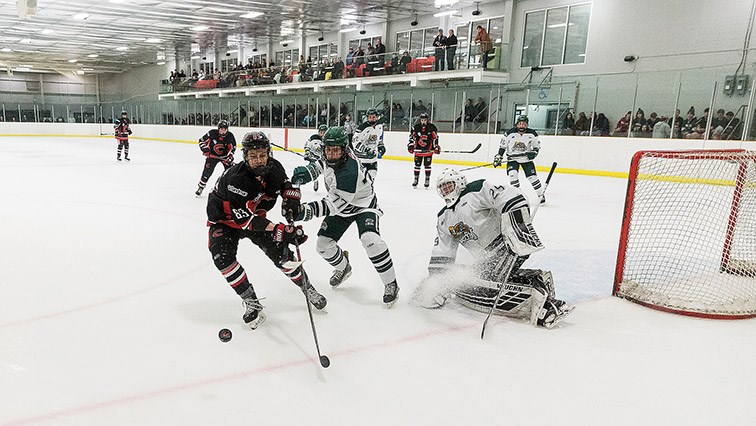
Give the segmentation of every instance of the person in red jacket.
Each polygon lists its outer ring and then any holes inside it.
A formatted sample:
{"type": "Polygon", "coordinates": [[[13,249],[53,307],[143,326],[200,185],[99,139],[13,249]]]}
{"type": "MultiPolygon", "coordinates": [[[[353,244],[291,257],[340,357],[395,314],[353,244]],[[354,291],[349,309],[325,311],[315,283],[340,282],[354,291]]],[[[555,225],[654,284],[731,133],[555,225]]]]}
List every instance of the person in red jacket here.
{"type": "Polygon", "coordinates": [[[419,122],[413,128],[410,134],[410,140],[407,147],[410,154],[414,154],[414,175],[413,188],[417,188],[421,167],[424,166],[425,171],[425,181],[424,185],[426,189],[430,186],[431,167],[433,154],[440,154],[441,147],[438,142],[438,130],[435,125],[429,122],[428,113],[421,113],[419,122]]]}
{"type": "Polygon", "coordinates": [[[234,134],[228,131],[229,125],[227,121],[223,120],[218,123],[218,129],[212,129],[201,138],[199,140],[199,146],[203,154],[206,158],[204,167],[195,196],[200,197],[207,183],[218,163],[221,163],[226,170],[233,165],[236,146],[234,134]]]}

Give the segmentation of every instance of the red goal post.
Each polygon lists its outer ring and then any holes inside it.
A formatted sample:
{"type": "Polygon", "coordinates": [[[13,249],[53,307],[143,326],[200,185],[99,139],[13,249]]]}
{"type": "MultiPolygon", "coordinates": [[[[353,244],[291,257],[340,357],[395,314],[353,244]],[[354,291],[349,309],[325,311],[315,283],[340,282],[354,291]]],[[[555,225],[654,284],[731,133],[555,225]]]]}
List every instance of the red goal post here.
{"type": "Polygon", "coordinates": [[[613,294],[654,309],[690,316],[719,319],[738,319],[756,317],[756,151],[736,150],[639,151],[633,157],[630,169],[615,274],[613,294]]]}

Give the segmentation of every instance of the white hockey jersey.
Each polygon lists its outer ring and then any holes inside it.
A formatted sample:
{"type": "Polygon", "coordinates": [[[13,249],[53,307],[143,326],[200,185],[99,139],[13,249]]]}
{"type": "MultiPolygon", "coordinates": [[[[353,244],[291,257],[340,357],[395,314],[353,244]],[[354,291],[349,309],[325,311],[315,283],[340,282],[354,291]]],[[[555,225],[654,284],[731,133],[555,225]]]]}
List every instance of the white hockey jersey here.
{"type": "MultiPolygon", "coordinates": [[[[455,262],[459,245],[463,246],[477,259],[483,259],[494,253],[507,243],[502,230],[502,220],[508,226],[516,227],[508,221],[508,213],[530,206],[520,189],[509,185],[496,185],[484,180],[478,180],[469,183],[456,203],[451,207],[445,207],[438,213],[437,224],[437,237],[432,251],[429,270],[442,270],[455,262]]],[[[527,240],[529,244],[539,250],[542,246],[532,227],[528,224],[518,224],[518,238],[527,240]]]]}
{"type": "Polygon", "coordinates": [[[377,124],[373,126],[368,125],[362,129],[361,129],[366,123],[361,126],[357,130],[353,137],[354,152],[361,163],[376,163],[378,159],[378,146],[383,146],[383,139],[384,135],[383,124],[377,124]]]}
{"type": "Polygon", "coordinates": [[[325,186],[328,192],[325,198],[317,202],[311,203],[317,217],[325,214],[339,216],[350,216],[369,211],[382,216],[382,212],[378,206],[378,201],[373,186],[373,182],[366,170],[350,152],[345,164],[337,168],[325,167],[323,174],[325,186]]]}
{"type": "Polygon", "coordinates": [[[527,128],[523,133],[519,133],[516,128],[511,128],[500,141],[500,152],[504,151],[506,153],[508,160],[523,163],[532,161],[527,155],[535,156],[540,149],[540,143],[537,132],[533,129],[527,128]]]}
{"type": "Polygon", "coordinates": [[[305,157],[306,160],[311,162],[318,161],[322,160],[324,156],[323,149],[324,151],[323,143],[321,139],[316,137],[311,137],[306,141],[304,145],[305,157]]]}

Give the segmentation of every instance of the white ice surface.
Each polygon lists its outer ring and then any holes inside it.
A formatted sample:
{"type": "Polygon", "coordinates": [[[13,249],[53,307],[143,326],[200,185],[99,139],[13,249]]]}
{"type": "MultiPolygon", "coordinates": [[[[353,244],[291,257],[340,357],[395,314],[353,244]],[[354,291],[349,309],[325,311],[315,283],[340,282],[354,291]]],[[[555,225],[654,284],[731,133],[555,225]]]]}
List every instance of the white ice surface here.
{"type": "MultiPolygon", "coordinates": [[[[610,296],[625,187],[621,179],[556,174],[547,192],[548,204],[540,209],[534,222],[547,249],[534,255],[525,266],[553,270],[558,296],[578,306],[559,328],[546,331],[512,319],[493,317],[483,341],[479,336],[484,315],[453,304],[438,310],[424,310],[408,304],[409,296],[425,274],[434,235],[435,216],[442,203],[434,190],[411,189],[412,166],[407,162],[381,161],[377,189],[383,211],[380,229],[391,250],[401,289],[399,302],[389,311],[381,306],[382,285],[351,228],[341,242],[352,254],[354,274],[340,289],[327,288],[331,269],[315,252],[313,239],[303,246],[306,270],[329,301],[326,313],[314,313],[322,350],[333,362],[327,370],[318,365],[303,296],[249,241],[242,241],[238,255],[265,306],[268,319],[256,332],[243,329],[240,301],[212,264],[207,247],[205,198],[193,197],[204,159],[193,145],[132,140],[130,164],[115,162],[115,142],[109,139],[0,137],[0,180],[2,186],[0,226],[0,424],[5,425],[467,425],[756,425],[756,321],[702,320],[661,313],[610,296]],[[223,344],[216,335],[224,326],[234,331],[233,341],[223,344]]],[[[503,169],[478,169],[469,176],[506,180],[503,169]]],[[[289,171],[301,160],[293,154],[275,152],[289,171]]],[[[308,186],[303,190],[306,201],[321,197],[308,186]]],[[[316,234],[320,219],[304,225],[310,235],[316,234]]]]}

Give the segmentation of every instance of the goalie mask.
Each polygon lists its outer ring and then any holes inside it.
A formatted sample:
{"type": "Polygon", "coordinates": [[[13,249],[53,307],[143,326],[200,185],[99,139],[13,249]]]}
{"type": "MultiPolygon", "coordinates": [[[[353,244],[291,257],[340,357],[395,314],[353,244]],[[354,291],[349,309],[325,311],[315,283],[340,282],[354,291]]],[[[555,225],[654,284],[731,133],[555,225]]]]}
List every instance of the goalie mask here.
{"type": "Polygon", "coordinates": [[[254,173],[259,176],[265,175],[270,170],[269,161],[271,154],[271,147],[270,142],[266,135],[262,132],[256,131],[246,133],[242,141],[242,149],[245,162],[250,170],[254,173]]]}
{"type": "Polygon", "coordinates": [[[458,200],[462,192],[467,187],[467,180],[465,176],[458,171],[453,169],[444,169],[438,177],[436,183],[436,187],[439,194],[444,200],[447,207],[453,206],[458,200]]]}

